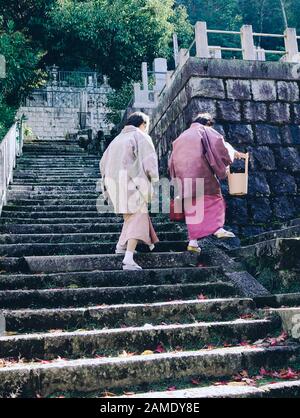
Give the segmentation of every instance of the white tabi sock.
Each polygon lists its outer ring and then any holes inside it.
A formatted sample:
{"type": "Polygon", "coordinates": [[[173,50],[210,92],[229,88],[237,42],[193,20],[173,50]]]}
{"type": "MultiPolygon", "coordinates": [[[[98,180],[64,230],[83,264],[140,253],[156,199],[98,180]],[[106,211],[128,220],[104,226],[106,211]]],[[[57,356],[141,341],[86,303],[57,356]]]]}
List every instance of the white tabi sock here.
{"type": "Polygon", "coordinates": [[[192,240],[189,242],[189,246],[192,247],[196,247],[197,249],[198,245],[198,241],[196,240],[192,240]]]}
{"type": "Polygon", "coordinates": [[[130,251],[126,251],[125,256],[123,262],[125,264],[134,264],[134,262],[133,257],[134,253],[130,251]]]}

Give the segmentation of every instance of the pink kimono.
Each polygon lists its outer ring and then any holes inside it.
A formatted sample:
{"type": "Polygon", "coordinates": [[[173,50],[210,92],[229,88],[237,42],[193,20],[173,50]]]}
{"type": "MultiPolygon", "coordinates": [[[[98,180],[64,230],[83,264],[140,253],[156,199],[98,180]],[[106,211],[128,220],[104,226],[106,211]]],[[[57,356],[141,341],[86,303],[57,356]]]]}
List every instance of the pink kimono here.
{"type": "Polygon", "coordinates": [[[169,168],[172,179],[178,178],[183,184],[185,179],[191,179],[191,187],[183,189],[184,205],[184,209],[189,236],[190,240],[200,239],[215,233],[219,229],[223,227],[225,222],[225,212],[226,206],[221,192],[221,188],[218,179],[223,179],[227,178],[228,166],[233,163],[235,151],[231,145],[225,142],[224,137],[211,127],[205,127],[199,123],[195,123],[178,138],[173,143],[173,150],[169,162],[169,168]],[[200,196],[196,191],[196,179],[204,179],[204,195],[200,196]],[[195,210],[200,205],[202,205],[203,211],[203,217],[200,219],[195,210]]]}

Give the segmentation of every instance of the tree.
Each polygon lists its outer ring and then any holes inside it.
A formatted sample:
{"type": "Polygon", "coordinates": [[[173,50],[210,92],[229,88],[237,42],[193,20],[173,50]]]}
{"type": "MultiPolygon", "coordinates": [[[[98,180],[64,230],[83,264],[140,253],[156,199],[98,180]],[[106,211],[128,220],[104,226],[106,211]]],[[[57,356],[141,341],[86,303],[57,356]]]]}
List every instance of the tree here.
{"type": "Polygon", "coordinates": [[[14,23],[10,21],[5,25],[2,20],[0,23],[0,53],[5,56],[7,66],[6,71],[6,77],[0,80],[0,138],[1,140],[5,132],[13,122],[15,114],[22,100],[33,87],[36,87],[43,77],[42,71],[38,67],[43,54],[39,51],[34,49],[31,44],[30,40],[25,37],[23,33],[15,30],[14,23]]]}
{"type": "Polygon", "coordinates": [[[64,0],[56,4],[48,15],[49,19],[48,27],[47,60],[62,66],[73,67],[87,66],[92,68],[96,66],[101,71],[109,76],[112,86],[118,88],[125,82],[139,78],[141,61],[152,62],[155,57],[162,56],[168,57],[171,53],[170,44],[173,32],[178,29],[181,39],[186,43],[191,33],[191,28],[184,7],[174,8],[174,0],[166,0],[162,2],[158,0],[90,0],[86,1],[64,0]]]}

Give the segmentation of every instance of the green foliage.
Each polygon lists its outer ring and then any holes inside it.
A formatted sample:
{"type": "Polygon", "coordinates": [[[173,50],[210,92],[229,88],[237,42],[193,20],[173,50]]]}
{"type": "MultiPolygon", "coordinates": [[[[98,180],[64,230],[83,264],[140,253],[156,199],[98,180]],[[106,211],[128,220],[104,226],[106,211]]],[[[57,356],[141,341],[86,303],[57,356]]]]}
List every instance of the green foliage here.
{"type": "Polygon", "coordinates": [[[96,65],[98,69],[109,76],[113,87],[120,88],[124,82],[138,79],[140,72],[140,66],[142,61],[152,62],[155,57],[162,56],[170,56],[172,52],[171,46],[172,34],[175,30],[179,30],[181,39],[186,42],[191,33],[191,27],[187,20],[185,8],[174,8],[174,0],[166,0],[162,2],[158,0],[92,0],[84,1],[66,0],[56,4],[49,15],[48,30],[49,41],[48,43],[49,57],[59,65],[68,67],[81,66],[85,65],[92,68],[96,65]]]}
{"type": "Polygon", "coordinates": [[[107,116],[107,120],[113,124],[118,125],[121,121],[122,117],[122,113],[127,107],[132,97],[133,93],[133,83],[124,83],[120,89],[109,94],[108,98],[107,107],[109,108],[109,112],[107,116]]]}
{"type": "Polygon", "coordinates": [[[5,56],[6,62],[6,77],[0,80],[0,139],[14,121],[14,118],[21,101],[26,95],[31,88],[37,86],[42,77],[42,72],[38,69],[38,65],[43,54],[33,48],[29,39],[22,33],[15,30],[14,22],[10,21],[5,25],[2,19],[0,29],[0,53],[5,56]]]}
{"type": "MultiPolygon", "coordinates": [[[[177,0],[177,4],[185,5],[188,11],[190,20],[193,24],[197,21],[206,21],[210,29],[239,30],[243,24],[251,24],[256,32],[275,33],[283,33],[285,26],[280,0],[204,0],[177,0]]],[[[283,0],[285,6],[290,27],[295,27],[300,31],[300,15],[299,0],[283,0]]],[[[225,35],[209,35],[210,44],[232,46],[238,46],[240,41],[237,37],[225,35]]],[[[257,45],[267,49],[277,49],[282,45],[278,39],[262,38],[255,38],[257,45]]]]}

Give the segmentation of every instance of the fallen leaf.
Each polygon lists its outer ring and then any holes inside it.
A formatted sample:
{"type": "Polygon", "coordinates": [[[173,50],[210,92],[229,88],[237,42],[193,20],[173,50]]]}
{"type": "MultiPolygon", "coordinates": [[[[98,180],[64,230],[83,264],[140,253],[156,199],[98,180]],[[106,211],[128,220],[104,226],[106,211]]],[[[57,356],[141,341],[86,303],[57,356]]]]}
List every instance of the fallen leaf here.
{"type": "Polygon", "coordinates": [[[135,392],[124,392],[122,393],[126,396],[134,396],[135,394],[135,392]]]}
{"type": "Polygon", "coordinates": [[[200,381],[196,379],[192,379],[191,382],[193,385],[200,385],[200,381]]]}
{"type": "Polygon", "coordinates": [[[225,386],[229,383],[224,381],[222,382],[216,382],[212,385],[215,386],[225,386]]]}
{"type": "Polygon", "coordinates": [[[156,353],[165,353],[166,351],[162,343],[160,343],[155,350],[156,353]]]}
{"type": "Polygon", "coordinates": [[[246,386],[247,384],[246,382],[240,381],[242,382],[238,382],[234,381],[236,382],[230,382],[226,385],[231,386],[246,386]]]}
{"type": "Polygon", "coordinates": [[[168,388],[167,391],[176,391],[177,390],[176,386],[172,386],[168,388]]]}
{"type": "Polygon", "coordinates": [[[215,348],[216,347],[212,345],[208,345],[203,348],[206,350],[214,350],[215,348]]]}
{"type": "Polygon", "coordinates": [[[113,397],[117,395],[115,394],[114,393],[105,391],[106,392],[104,392],[100,395],[103,395],[103,397],[113,397]]]}
{"type": "Polygon", "coordinates": [[[207,300],[208,298],[208,297],[202,294],[201,294],[197,296],[197,299],[200,300],[207,300]]]}
{"type": "Polygon", "coordinates": [[[240,316],[240,318],[245,320],[248,319],[253,319],[254,317],[254,315],[250,313],[248,314],[244,314],[240,316]]]}
{"type": "Polygon", "coordinates": [[[269,374],[266,370],[266,369],[262,367],[262,369],[261,367],[259,374],[260,372],[260,376],[265,377],[263,376],[268,376],[269,374]]]}
{"type": "Polygon", "coordinates": [[[124,350],[120,355],[119,353],[119,357],[128,357],[133,356],[137,353],[133,353],[127,352],[124,350]]]}
{"type": "Polygon", "coordinates": [[[294,371],[290,368],[287,369],[289,370],[284,370],[280,372],[280,377],[283,379],[294,379],[299,377],[299,373],[298,373],[294,371]]]}
{"type": "Polygon", "coordinates": [[[146,350],[140,355],[153,355],[154,353],[154,352],[150,350],[146,350]]]}

